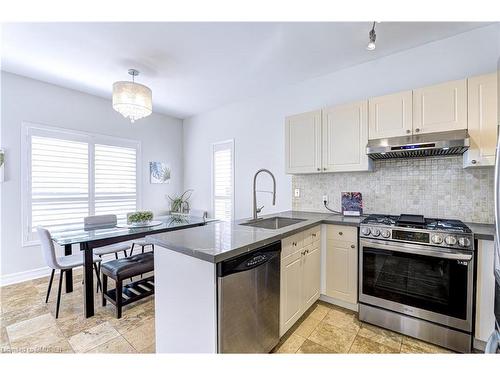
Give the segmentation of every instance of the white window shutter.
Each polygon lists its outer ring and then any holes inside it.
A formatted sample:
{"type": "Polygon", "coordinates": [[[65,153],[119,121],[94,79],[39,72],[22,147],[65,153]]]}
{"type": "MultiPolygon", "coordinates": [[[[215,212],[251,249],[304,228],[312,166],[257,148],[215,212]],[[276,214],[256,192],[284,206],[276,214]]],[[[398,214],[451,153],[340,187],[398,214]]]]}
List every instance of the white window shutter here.
{"type": "Polygon", "coordinates": [[[23,154],[27,157],[23,171],[24,188],[23,193],[23,246],[32,245],[37,238],[35,227],[42,226],[53,232],[80,229],[83,225],[83,218],[90,215],[116,214],[119,220],[124,220],[128,212],[136,211],[138,204],[138,169],[140,165],[140,142],[61,129],[28,123],[22,126],[26,136],[23,154]]]}
{"type": "Polygon", "coordinates": [[[87,216],[89,211],[88,164],[88,143],[82,142],[36,136],[31,136],[31,174],[30,178],[31,184],[31,228],[28,239],[32,237],[31,235],[37,226],[43,226],[50,230],[55,230],[80,226],[82,222],[82,217],[87,216]]]}
{"type": "Polygon", "coordinates": [[[227,142],[219,143],[213,145],[213,206],[214,218],[221,220],[228,221],[232,220],[233,216],[234,173],[233,156],[233,144],[232,140],[227,142]]]}
{"type": "Polygon", "coordinates": [[[136,211],[137,205],[137,188],[136,173],[137,157],[135,148],[120,147],[101,144],[95,144],[95,177],[94,181],[95,187],[95,215],[110,214],[116,214],[119,220],[125,220],[127,213],[136,211]]]}

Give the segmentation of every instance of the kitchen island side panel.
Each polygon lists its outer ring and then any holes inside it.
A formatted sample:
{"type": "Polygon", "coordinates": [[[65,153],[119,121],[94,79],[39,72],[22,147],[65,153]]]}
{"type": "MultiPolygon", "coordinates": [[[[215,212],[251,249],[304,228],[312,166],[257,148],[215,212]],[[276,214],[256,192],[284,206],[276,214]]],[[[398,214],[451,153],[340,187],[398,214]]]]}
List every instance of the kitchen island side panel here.
{"type": "Polygon", "coordinates": [[[156,353],[217,353],[217,312],[216,289],[216,273],[215,264],[192,257],[158,246],[155,250],[155,319],[156,353]]]}

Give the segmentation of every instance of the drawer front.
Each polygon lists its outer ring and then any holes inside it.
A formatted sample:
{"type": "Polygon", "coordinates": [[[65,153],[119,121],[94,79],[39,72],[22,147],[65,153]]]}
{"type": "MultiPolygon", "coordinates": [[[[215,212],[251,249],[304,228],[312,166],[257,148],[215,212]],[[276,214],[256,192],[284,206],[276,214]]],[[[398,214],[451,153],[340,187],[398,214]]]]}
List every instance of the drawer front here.
{"type": "Polygon", "coordinates": [[[316,226],[316,227],[311,228],[303,232],[304,233],[304,237],[303,242],[304,246],[309,245],[316,241],[320,240],[321,227],[320,226],[316,226]]]}
{"type": "Polygon", "coordinates": [[[303,233],[299,233],[292,236],[286,238],[282,240],[282,248],[281,257],[282,259],[300,250],[303,246],[303,238],[304,234],[303,233]]]}
{"type": "Polygon", "coordinates": [[[327,232],[327,240],[341,241],[350,243],[357,244],[357,228],[348,226],[336,225],[329,225],[327,232]]]}
{"type": "Polygon", "coordinates": [[[301,258],[302,257],[302,253],[305,249],[303,248],[299,250],[301,251],[297,251],[285,257],[282,257],[281,263],[282,267],[285,267],[301,258]]]}

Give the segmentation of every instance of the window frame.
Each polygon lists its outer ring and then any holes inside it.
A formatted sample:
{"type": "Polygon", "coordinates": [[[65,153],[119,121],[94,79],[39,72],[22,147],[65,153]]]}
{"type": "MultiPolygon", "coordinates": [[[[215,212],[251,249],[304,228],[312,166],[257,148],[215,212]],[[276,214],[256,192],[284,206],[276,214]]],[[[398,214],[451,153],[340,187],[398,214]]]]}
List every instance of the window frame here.
{"type": "Polygon", "coordinates": [[[136,202],[137,210],[142,209],[142,162],[141,141],[105,135],[96,133],[73,130],[24,121],[21,127],[21,155],[21,238],[22,247],[37,245],[40,243],[38,239],[33,239],[33,232],[31,231],[32,221],[31,162],[31,136],[37,136],[53,138],[72,141],[85,142],[88,146],[88,191],[89,215],[93,215],[95,210],[95,185],[94,181],[95,173],[95,145],[100,144],[121,147],[136,148],[136,202]]]}
{"type": "Polygon", "coordinates": [[[214,161],[215,163],[214,157],[215,149],[219,146],[226,144],[228,144],[229,148],[231,151],[231,169],[232,175],[231,182],[232,186],[231,197],[231,220],[235,220],[235,172],[235,166],[234,139],[229,139],[227,140],[215,142],[211,144],[211,203],[212,217],[215,218],[215,199],[216,201],[215,192],[215,176],[214,174],[215,170],[214,161]]]}

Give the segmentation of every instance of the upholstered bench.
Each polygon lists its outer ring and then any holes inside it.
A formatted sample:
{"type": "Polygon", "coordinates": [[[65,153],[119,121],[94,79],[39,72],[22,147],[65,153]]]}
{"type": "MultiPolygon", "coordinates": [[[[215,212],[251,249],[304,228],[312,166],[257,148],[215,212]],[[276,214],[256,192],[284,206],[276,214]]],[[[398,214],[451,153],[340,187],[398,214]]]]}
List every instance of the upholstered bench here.
{"type": "Polygon", "coordinates": [[[146,297],[154,294],[154,276],[149,277],[123,285],[123,280],[154,271],[154,254],[149,252],[125,258],[122,258],[105,263],[101,265],[103,294],[102,305],[106,307],[106,301],[109,301],[115,305],[117,318],[121,318],[122,312],[122,307],[146,297]],[[107,280],[108,276],[116,282],[116,288],[108,291],[107,288],[107,280]]]}

